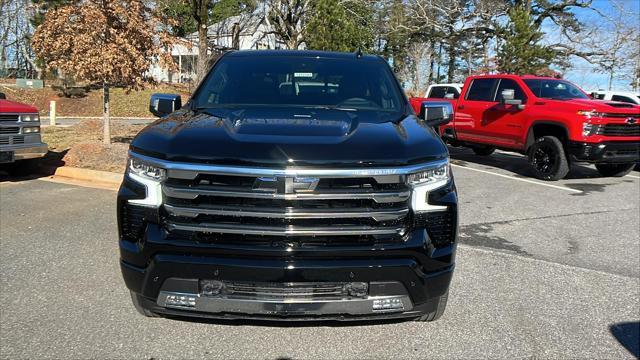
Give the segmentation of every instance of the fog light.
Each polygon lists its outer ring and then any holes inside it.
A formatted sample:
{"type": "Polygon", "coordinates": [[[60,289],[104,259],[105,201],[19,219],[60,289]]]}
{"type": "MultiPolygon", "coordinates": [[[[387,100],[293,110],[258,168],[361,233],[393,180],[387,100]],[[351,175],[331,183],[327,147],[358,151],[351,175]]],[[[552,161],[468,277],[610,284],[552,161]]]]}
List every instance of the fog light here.
{"type": "Polygon", "coordinates": [[[350,282],[345,285],[345,289],[346,289],[348,295],[352,297],[366,297],[368,294],[368,284],[365,282],[350,282]]]}
{"type": "Polygon", "coordinates": [[[385,311],[404,310],[404,304],[400,298],[389,298],[387,299],[377,299],[373,301],[373,311],[385,311]]]}
{"type": "Polygon", "coordinates": [[[195,306],[196,296],[180,295],[167,295],[166,302],[166,306],[191,307],[190,308],[196,307],[195,306]]]}
{"type": "Polygon", "coordinates": [[[216,280],[201,280],[200,282],[201,294],[208,296],[212,296],[219,295],[224,287],[224,283],[220,281],[216,280]]]}

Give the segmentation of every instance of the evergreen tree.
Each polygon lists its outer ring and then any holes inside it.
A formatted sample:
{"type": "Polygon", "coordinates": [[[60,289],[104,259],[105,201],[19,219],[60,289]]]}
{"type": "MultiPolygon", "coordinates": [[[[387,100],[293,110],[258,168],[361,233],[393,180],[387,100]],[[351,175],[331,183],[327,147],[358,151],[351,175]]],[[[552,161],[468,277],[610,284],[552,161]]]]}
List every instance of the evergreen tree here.
{"type": "Polygon", "coordinates": [[[526,7],[518,6],[509,10],[509,23],[500,32],[503,43],[498,52],[498,69],[500,72],[516,74],[534,74],[547,71],[551,64],[560,60],[557,53],[552,49],[540,43],[544,35],[540,30],[538,25],[532,20],[530,13],[526,7]]]}
{"type": "Polygon", "coordinates": [[[369,50],[373,47],[374,36],[372,27],[373,13],[371,6],[364,2],[358,1],[318,0],[313,4],[307,29],[306,44],[309,49],[352,52],[359,48],[365,51],[369,50]]]}

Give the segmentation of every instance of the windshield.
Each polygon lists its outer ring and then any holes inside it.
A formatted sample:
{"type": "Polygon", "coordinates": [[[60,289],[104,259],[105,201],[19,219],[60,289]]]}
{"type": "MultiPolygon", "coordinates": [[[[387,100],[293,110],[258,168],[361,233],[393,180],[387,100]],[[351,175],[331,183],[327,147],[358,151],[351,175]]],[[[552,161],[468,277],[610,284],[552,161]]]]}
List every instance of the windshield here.
{"type": "Polygon", "coordinates": [[[201,108],[245,107],[258,106],[288,106],[333,108],[352,111],[367,110],[390,112],[404,111],[401,95],[390,70],[384,62],[360,59],[344,59],[308,57],[274,56],[226,56],[221,59],[206,79],[195,100],[196,107],[201,108]]]}
{"type": "Polygon", "coordinates": [[[543,98],[563,100],[566,99],[590,99],[581,89],[567,81],[550,79],[525,79],[524,82],[537,97],[543,98]]]}

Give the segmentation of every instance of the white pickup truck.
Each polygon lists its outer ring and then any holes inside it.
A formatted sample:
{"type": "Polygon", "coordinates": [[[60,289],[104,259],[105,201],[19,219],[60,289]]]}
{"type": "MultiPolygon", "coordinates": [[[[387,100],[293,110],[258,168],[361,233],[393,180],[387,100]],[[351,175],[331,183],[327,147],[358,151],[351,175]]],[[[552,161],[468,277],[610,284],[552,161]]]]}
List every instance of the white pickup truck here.
{"type": "Polygon", "coordinates": [[[426,92],[424,97],[426,98],[457,99],[462,91],[463,83],[446,83],[444,84],[434,84],[429,86],[426,92]]]}
{"type": "Polygon", "coordinates": [[[597,91],[593,91],[589,93],[593,99],[624,102],[633,104],[640,105],[640,95],[632,92],[616,91],[609,91],[599,90],[597,91]]]}

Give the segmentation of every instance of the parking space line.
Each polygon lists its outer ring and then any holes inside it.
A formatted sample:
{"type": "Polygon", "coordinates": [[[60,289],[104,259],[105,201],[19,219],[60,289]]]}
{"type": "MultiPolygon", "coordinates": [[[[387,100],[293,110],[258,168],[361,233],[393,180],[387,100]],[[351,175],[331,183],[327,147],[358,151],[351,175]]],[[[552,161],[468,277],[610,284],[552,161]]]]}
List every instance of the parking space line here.
{"type": "Polygon", "coordinates": [[[455,164],[451,164],[451,166],[470,170],[506,178],[510,179],[534,184],[567,191],[577,193],[583,193],[583,191],[569,188],[561,186],[544,183],[526,179],[518,178],[513,176],[496,173],[484,170],[477,169],[463,166],[455,164]]]}
{"type": "Polygon", "coordinates": [[[630,175],[626,175],[626,177],[632,177],[630,178],[640,179],[640,176],[630,175]]]}

